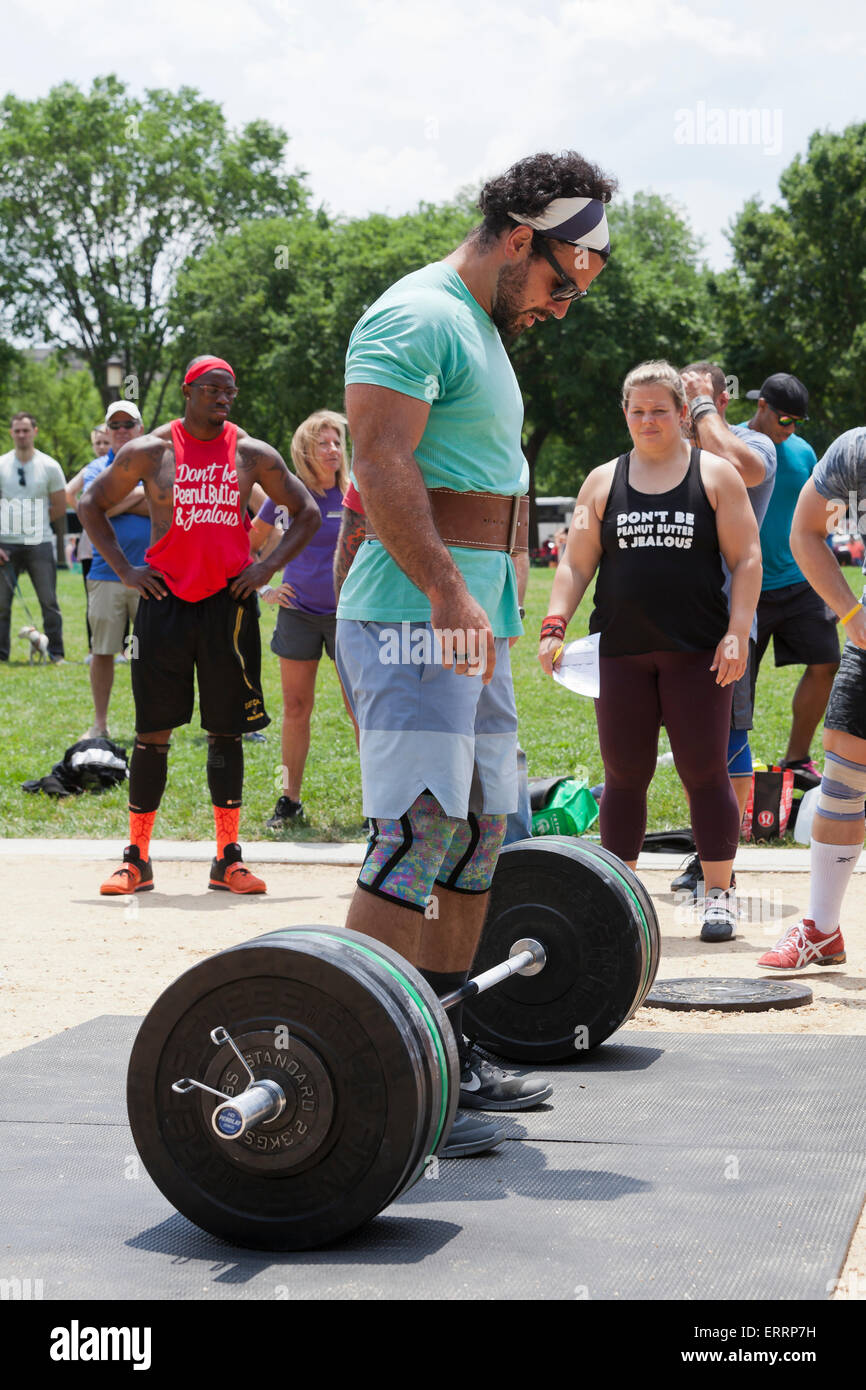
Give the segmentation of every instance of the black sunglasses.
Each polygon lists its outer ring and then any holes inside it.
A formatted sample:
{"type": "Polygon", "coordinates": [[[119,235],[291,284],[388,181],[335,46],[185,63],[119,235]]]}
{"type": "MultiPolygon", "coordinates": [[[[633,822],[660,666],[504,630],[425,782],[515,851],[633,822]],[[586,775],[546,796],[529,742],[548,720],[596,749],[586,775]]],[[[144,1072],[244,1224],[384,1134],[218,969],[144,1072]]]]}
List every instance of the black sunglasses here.
{"type": "Polygon", "coordinates": [[[109,421],[106,427],[111,430],[124,429],[130,429],[134,427],[137,422],[133,420],[127,421],[109,421]]]}
{"type": "Polygon", "coordinates": [[[560,302],[582,299],[588,294],[588,290],[581,289],[567,274],[559,264],[543,237],[535,236],[533,240],[533,248],[544,257],[557,273],[563,283],[551,293],[550,298],[555,301],[560,302]]]}

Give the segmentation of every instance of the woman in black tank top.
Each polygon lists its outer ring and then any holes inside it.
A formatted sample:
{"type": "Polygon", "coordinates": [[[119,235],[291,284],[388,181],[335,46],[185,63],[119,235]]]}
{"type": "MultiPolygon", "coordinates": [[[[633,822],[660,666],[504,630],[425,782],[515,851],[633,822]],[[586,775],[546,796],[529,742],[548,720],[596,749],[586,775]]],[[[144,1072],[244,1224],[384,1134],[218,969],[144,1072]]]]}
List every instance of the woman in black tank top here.
{"type": "Polygon", "coordinates": [[[634,448],[589,474],[578,497],[566,549],[557,571],[539,650],[539,660],[548,674],[568,622],[598,572],[589,631],[600,633],[600,694],[595,703],[605,782],[600,811],[601,843],[634,868],[645,834],[647,790],[655,769],[660,724],[666,725],[677,770],[686,789],[707,898],[702,935],[705,940],[731,939],[735,920],[726,894],[739,835],[739,811],[726,766],[733,683],[745,672],[750,624],[762,584],[758,532],[744,485],[728,462],[689,445],[682,434],[689,412],[680,376],[667,362],[644,363],[628,375],[623,390],[623,408],[634,448]],[[722,556],[732,573],[730,612],[723,591],[722,556]]]}

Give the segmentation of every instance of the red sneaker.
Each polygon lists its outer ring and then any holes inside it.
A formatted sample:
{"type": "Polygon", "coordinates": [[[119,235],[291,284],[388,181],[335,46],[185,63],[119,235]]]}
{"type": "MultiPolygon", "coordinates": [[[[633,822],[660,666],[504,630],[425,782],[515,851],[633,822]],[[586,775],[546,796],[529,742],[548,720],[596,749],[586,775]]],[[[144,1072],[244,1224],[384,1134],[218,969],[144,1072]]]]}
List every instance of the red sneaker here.
{"type": "Polygon", "coordinates": [[[242,894],[258,894],[267,892],[265,882],[249,871],[243,863],[240,845],[235,843],[226,846],[223,858],[213,858],[208,888],[242,894]]]}
{"type": "Polygon", "coordinates": [[[138,847],[131,844],[125,848],[123,855],[123,863],[100,887],[100,895],[129,895],[136,892],[151,891],[154,887],[151,860],[142,861],[138,847]]]}
{"type": "Polygon", "coordinates": [[[762,968],[787,972],[801,970],[813,964],[821,966],[845,963],[846,957],[842,935],[838,929],[831,935],[823,935],[817,932],[814,922],[808,919],[804,919],[792,926],[772,950],[764,954],[756,963],[762,968]]]}

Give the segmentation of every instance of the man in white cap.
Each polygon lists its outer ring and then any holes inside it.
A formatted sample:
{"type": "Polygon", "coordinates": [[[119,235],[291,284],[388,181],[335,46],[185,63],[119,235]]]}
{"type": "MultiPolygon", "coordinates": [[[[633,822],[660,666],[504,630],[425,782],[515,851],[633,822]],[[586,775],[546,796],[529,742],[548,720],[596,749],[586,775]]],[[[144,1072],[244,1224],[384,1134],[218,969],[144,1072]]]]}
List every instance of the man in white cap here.
{"type": "MultiPolygon", "coordinates": [[[[88,618],[92,634],[92,658],[90,662],[90,680],[94,709],[93,724],[82,737],[109,737],[108,710],[115,672],[115,658],[122,654],[127,632],[132,627],[140,598],[138,591],[122,584],[118,576],[94,547],[90,570],[87,578],[88,618]]],[[[130,564],[137,566],[144,565],[144,553],[150,543],[150,523],[148,509],[142,486],[138,486],[116,507],[109,512],[119,543],[130,564]]],[[[115,455],[124,444],[142,434],[142,419],[137,405],[133,401],[119,400],[110,405],[106,414],[106,426],[111,442],[109,453],[87,465],[82,474],[82,495],[94,480],[112,464],[115,455]]]]}
{"type": "MultiPolygon", "coordinates": [[[[359,725],[364,805],[374,829],[346,925],[391,945],[418,968],[439,995],[465,983],[480,936],[507,815],[517,808],[517,722],[509,661],[509,641],[522,634],[517,571],[528,564],[527,465],[520,446],[524,404],[503,341],[550,317],[561,319],[603,269],[610,249],[605,208],[616,184],[575,152],[531,156],[483,186],[478,203],[484,219],[452,254],[401,279],[372,304],[354,329],[346,357],[346,403],[354,447],[354,473],[367,518],[367,535],[340,593],[336,661],[359,725]]],[[[459,1006],[449,1013],[461,1056],[461,1107],[515,1111],[544,1101],[551,1089],[533,1077],[508,1077],[464,1042],[459,1006]]],[[[480,1151],[501,1142],[501,1130],[463,1109],[442,1153],[449,1158],[480,1151]]]]}

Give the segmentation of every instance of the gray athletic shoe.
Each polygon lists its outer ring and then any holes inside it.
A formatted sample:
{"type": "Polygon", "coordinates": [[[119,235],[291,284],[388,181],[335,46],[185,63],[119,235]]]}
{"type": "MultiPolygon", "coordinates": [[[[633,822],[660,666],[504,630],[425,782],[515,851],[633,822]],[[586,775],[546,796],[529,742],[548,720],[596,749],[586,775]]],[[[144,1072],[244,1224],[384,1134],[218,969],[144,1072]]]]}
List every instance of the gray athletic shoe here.
{"type": "Polygon", "coordinates": [[[531,1108],[548,1099],[552,1094],[552,1086],[536,1077],[528,1076],[521,1077],[510,1075],[484,1057],[474,1045],[470,1045],[462,1064],[459,1100],[460,1106],[466,1109],[501,1111],[513,1111],[531,1108]]]}
{"type": "Polygon", "coordinates": [[[505,1137],[502,1131],[492,1122],[462,1110],[458,1109],[448,1137],[438,1156],[442,1158],[457,1158],[491,1151],[499,1145],[505,1137]]]}

